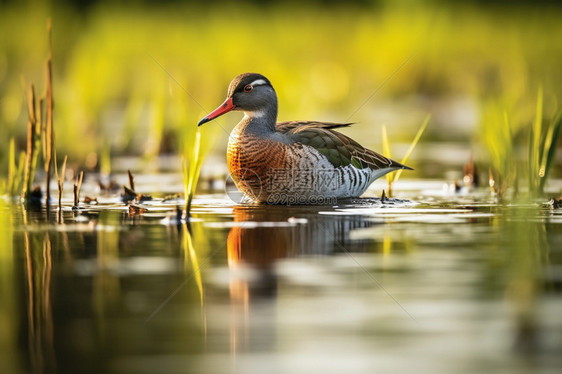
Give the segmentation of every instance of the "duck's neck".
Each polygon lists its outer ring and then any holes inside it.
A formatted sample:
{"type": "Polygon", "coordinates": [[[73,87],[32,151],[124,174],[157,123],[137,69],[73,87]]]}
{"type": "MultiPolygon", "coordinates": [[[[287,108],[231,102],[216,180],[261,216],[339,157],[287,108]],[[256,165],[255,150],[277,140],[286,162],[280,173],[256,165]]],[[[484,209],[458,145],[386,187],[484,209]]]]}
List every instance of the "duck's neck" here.
{"type": "Polygon", "coordinates": [[[271,136],[276,132],[276,125],[278,108],[277,107],[277,102],[275,101],[263,109],[254,111],[245,111],[245,116],[244,117],[237,127],[241,127],[241,129],[245,133],[253,135],[266,137],[271,136]]]}

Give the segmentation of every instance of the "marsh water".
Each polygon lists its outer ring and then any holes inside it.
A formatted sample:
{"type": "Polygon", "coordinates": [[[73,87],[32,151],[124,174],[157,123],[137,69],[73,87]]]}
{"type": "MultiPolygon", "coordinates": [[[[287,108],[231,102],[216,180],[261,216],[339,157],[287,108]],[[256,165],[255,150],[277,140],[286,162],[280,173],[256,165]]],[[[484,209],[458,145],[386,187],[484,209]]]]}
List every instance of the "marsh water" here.
{"type": "MultiPolygon", "coordinates": [[[[543,202],[505,205],[496,203],[486,189],[454,192],[441,181],[399,181],[395,199],[383,201],[375,197],[343,201],[331,206],[260,206],[234,203],[222,192],[197,194],[189,223],[178,221],[175,208],[183,205],[183,199],[163,199],[164,192],[132,211],[115,195],[100,195],[97,204],[80,203],[80,210],[72,210],[71,196],[66,196],[60,218],[56,208],[24,209],[20,204],[3,202],[0,206],[0,281],[1,372],[120,373],[363,373],[383,372],[454,373],[492,372],[496,373],[559,372],[562,362],[562,212],[543,202]]],[[[159,181],[172,190],[180,191],[181,175],[160,176],[159,181]]],[[[86,183],[83,196],[96,191],[86,183]]]]}

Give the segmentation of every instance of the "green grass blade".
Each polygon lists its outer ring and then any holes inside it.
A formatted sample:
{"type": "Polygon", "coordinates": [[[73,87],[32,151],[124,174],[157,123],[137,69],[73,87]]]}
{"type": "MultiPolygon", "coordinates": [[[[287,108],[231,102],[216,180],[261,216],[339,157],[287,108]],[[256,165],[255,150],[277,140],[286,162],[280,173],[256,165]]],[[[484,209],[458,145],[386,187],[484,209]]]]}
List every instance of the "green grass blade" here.
{"type": "MultiPolygon", "coordinates": [[[[538,153],[541,148],[540,146],[541,142],[543,114],[543,91],[541,86],[538,91],[537,97],[537,101],[536,114],[534,125],[534,151],[538,153]]],[[[539,156],[535,160],[536,164],[534,165],[537,166],[541,156],[540,154],[535,154],[535,156],[539,156]]]]}
{"type": "Polygon", "coordinates": [[[15,150],[15,141],[13,137],[12,137],[10,141],[9,150],[9,165],[8,180],[7,187],[6,191],[12,196],[14,195],[14,189],[13,189],[16,176],[16,170],[17,172],[15,157],[16,159],[15,150]]]}
{"type": "Polygon", "coordinates": [[[189,192],[189,168],[185,156],[182,156],[182,162],[183,184],[184,188],[185,204],[184,209],[186,213],[186,216],[189,212],[188,208],[189,210],[190,201],[188,200],[189,192]]]}
{"type": "Polygon", "coordinates": [[[543,151],[543,147],[541,147],[542,134],[543,94],[542,87],[539,87],[537,96],[537,100],[535,120],[531,128],[529,142],[529,189],[532,194],[537,193],[540,185],[539,180],[540,176],[539,175],[540,167],[543,151]]]}
{"type": "Polygon", "coordinates": [[[552,161],[554,158],[557,148],[560,130],[562,126],[562,115],[560,112],[550,124],[547,135],[545,139],[544,145],[543,154],[539,171],[540,183],[539,187],[542,194],[546,181],[548,176],[552,161]]]}
{"type": "Polygon", "coordinates": [[[150,140],[146,147],[144,156],[147,161],[152,161],[157,159],[159,154],[162,141],[164,135],[166,112],[165,90],[161,89],[155,91],[155,96],[153,99],[151,109],[151,117],[149,127],[149,138],[150,140]]]}
{"type": "Polygon", "coordinates": [[[19,158],[17,171],[15,175],[15,178],[13,187],[12,196],[14,196],[18,195],[20,190],[21,190],[23,183],[25,171],[26,159],[27,157],[25,152],[21,150],[19,158]]]}
{"type": "Polygon", "coordinates": [[[201,148],[200,146],[201,142],[201,135],[199,130],[196,133],[192,156],[193,164],[190,170],[188,190],[189,194],[192,194],[195,186],[196,186],[199,174],[200,167],[201,161],[200,163],[201,156],[200,152],[201,148]]]}
{"type": "Polygon", "coordinates": [[[387,134],[387,130],[385,125],[383,125],[382,128],[383,155],[386,157],[390,158],[391,156],[391,152],[390,145],[387,134]]]}
{"type": "Polygon", "coordinates": [[[103,145],[100,150],[100,173],[103,175],[107,176],[111,175],[111,169],[112,171],[111,162],[111,142],[107,141],[103,145]]]}
{"type": "Polygon", "coordinates": [[[195,139],[191,155],[187,161],[184,155],[183,162],[184,186],[186,203],[185,208],[186,216],[188,216],[191,208],[192,201],[197,185],[203,160],[201,142],[201,134],[198,128],[195,135],[195,139]]]}
{"type": "MultiPolygon", "coordinates": [[[[390,143],[388,138],[386,126],[384,124],[382,127],[382,135],[383,155],[386,157],[391,158],[391,154],[390,143]]],[[[385,175],[388,183],[389,191],[390,191],[391,186],[393,178],[392,173],[389,173],[385,175]]]]}
{"type": "MultiPolygon", "coordinates": [[[[425,119],[423,123],[419,129],[408,150],[401,162],[402,164],[406,164],[410,156],[415,148],[428,124],[431,117],[430,113],[425,119]]],[[[399,178],[403,170],[401,169],[396,172],[396,173],[394,177],[393,182],[396,182],[399,178]]]]}

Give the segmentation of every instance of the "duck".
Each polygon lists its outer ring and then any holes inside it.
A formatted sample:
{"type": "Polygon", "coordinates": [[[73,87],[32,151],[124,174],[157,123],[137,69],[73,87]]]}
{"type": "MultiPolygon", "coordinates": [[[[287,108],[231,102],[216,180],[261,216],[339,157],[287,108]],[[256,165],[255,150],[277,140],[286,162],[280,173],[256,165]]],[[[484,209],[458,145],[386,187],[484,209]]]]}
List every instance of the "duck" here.
{"type": "Polygon", "coordinates": [[[401,169],[414,170],[409,167],[364,147],[354,140],[338,131],[354,124],[313,121],[301,121],[277,122],[278,110],[278,100],[276,92],[269,79],[258,73],[245,73],[237,76],[230,82],[226,99],[220,106],[199,121],[198,127],[231,111],[242,111],[244,116],[231,132],[227,148],[227,164],[230,175],[236,186],[250,201],[263,204],[310,205],[324,205],[333,204],[339,200],[360,197],[375,180],[390,172],[401,169]]]}

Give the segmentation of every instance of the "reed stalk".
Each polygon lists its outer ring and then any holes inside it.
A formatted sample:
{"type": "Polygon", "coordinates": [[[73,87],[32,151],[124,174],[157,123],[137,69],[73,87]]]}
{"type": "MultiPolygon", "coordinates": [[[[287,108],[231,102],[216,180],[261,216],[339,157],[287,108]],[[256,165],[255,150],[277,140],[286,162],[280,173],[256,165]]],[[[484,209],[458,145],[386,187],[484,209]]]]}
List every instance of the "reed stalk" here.
{"type": "Polygon", "coordinates": [[[529,174],[529,192],[532,197],[538,197],[544,195],[544,188],[556,150],[560,128],[562,125],[562,117],[560,112],[553,117],[547,126],[544,126],[543,111],[543,95],[542,88],[539,88],[537,96],[537,102],[535,119],[530,128],[528,148],[529,154],[529,162],[528,166],[529,174]]]}
{"type": "MultiPolygon", "coordinates": [[[[44,146],[43,150],[44,150],[43,156],[44,160],[44,167],[46,175],[46,184],[45,189],[46,193],[45,196],[47,205],[50,199],[50,184],[52,164],[52,157],[54,150],[54,143],[53,110],[54,108],[52,86],[52,52],[49,50],[49,57],[46,64],[46,77],[47,81],[46,86],[46,113],[45,130],[43,134],[44,146]]],[[[50,21],[48,26],[49,38],[51,33],[50,21]]]]}
{"type": "Polygon", "coordinates": [[[535,121],[530,127],[529,140],[529,162],[528,166],[529,178],[529,191],[534,194],[539,189],[537,176],[540,160],[541,141],[543,116],[543,92],[542,87],[538,89],[537,99],[535,121]]]}
{"type": "Polygon", "coordinates": [[[135,191],[134,177],[130,170],[128,170],[128,172],[129,186],[132,191],[135,191]]]}
{"type": "Polygon", "coordinates": [[[13,187],[11,194],[11,196],[16,196],[20,195],[23,183],[25,166],[27,156],[26,155],[25,151],[20,151],[18,162],[18,167],[16,171],[13,187]]]}
{"type": "Polygon", "coordinates": [[[21,195],[25,203],[29,202],[29,196],[32,186],[34,180],[38,149],[38,142],[40,130],[37,125],[37,123],[35,89],[33,84],[31,84],[29,89],[28,104],[28,120],[27,131],[26,154],[24,174],[23,186],[21,195]]]}
{"type": "Polygon", "coordinates": [[[62,210],[62,197],[64,185],[66,170],[67,160],[67,156],[65,155],[60,176],[60,179],[59,176],[56,160],[56,152],[55,154],[55,175],[57,183],[58,189],[58,205],[59,217],[60,217],[62,210]]]}
{"type": "Polygon", "coordinates": [[[81,171],[74,184],[73,188],[74,202],[73,209],[78,209],[79,205],[79,199],[80,191],[83,179],[83,175],[84,173],[85,172],[81,171]]]}
{"type": "Polygon", "coordinates": [[[9,146],[9,162],[8,179],[6,187],[6,192],[10,194],[10,196],[14,196],[14,190],[16,179],[17,168],[15,158],[16,160],[15,142],[14,138],[11,138],[9,146]]]}

